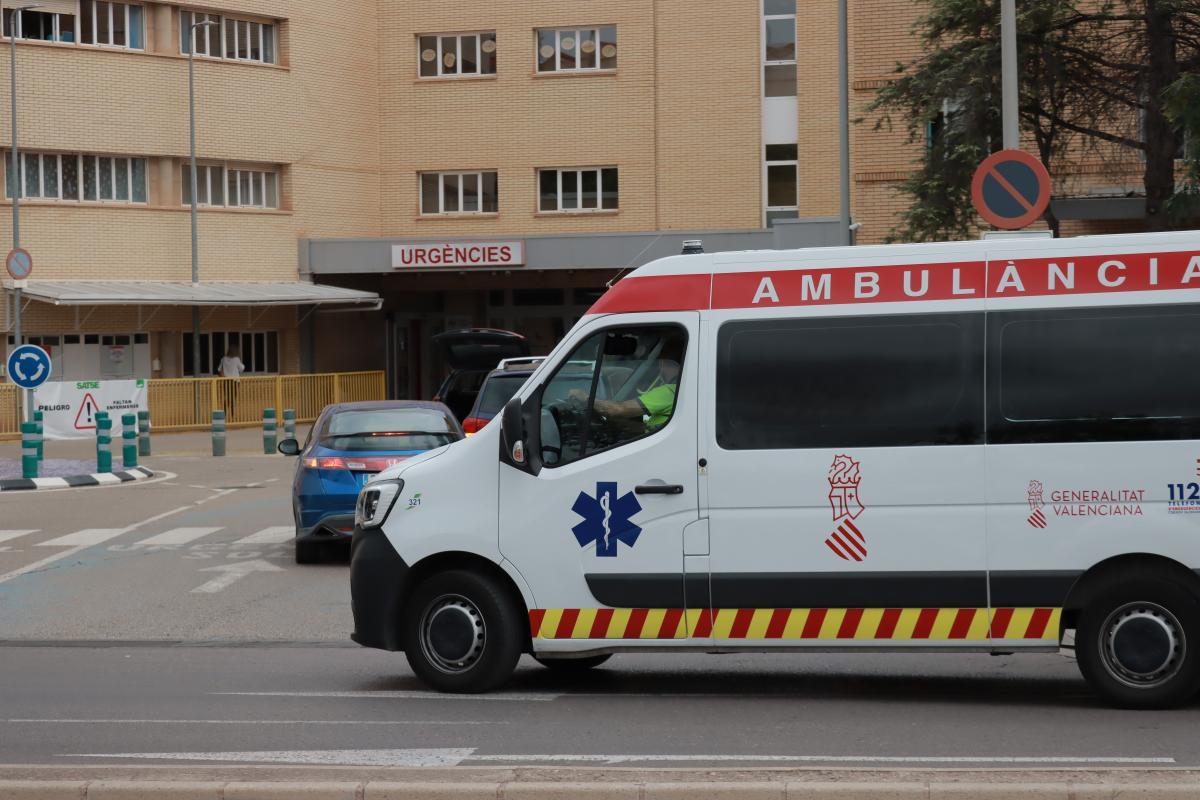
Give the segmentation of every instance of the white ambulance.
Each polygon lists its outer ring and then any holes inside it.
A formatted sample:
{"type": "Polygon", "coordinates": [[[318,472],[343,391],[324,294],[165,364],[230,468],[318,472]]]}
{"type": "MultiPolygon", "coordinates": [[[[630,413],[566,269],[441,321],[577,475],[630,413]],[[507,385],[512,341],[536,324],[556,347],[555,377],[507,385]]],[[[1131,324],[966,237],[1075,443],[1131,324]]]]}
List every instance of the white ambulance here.
{"type": "Polygon", "coordinates": [[[359,498],[351,571],[356,642],[405,653],[416,674],[437,690],[475,692],[501,685],[524,652],[551,668],[580,671],[623,651],[892,651],[1057,652],[1070,631],[1080,669],[1097,693],[1118,706],[1163,707],[1186,702],[1200,685],[1200,232],[683,255],[648,263],[615,284],[557,346],[496,421],[471,438],[397,464],[366,486],[359,498]]]}

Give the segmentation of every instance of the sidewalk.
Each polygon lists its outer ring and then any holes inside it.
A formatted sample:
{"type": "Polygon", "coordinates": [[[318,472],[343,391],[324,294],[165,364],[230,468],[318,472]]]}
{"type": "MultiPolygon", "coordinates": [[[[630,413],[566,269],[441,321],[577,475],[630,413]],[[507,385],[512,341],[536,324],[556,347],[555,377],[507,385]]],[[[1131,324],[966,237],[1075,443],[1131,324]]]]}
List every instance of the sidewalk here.
{"type": "MultiPolygon", "coordinates": [[[[211,433],[207,431],[189,431],[173,433],[151,433],[152,455],[148,458],[182,456],[211,456],[211,433]]],[[[46,440],[44,447],[45,459],[70,459],[86,461],[94,467],[95,455],[95,439],[74,440],[46,440]]],[[[226,432],[226,447],[227,457],[264,455],[262,429],[255,427],[230,430],[226,432]]],[[[19,462],[21,455],[20,441],[0,442],[0,461],[14,460],[19,462]]],[[[113,434],[114,469],[121,468],[121,442],[119,429],[114,429],[113,434]]],[[[297,424],[297,437],[302,444],[308,433],[310,424],[297,424]]],[[[277,441],[281,441],[283,437],[281,422],[277,441]]],[[[146,458],[141,456],[139,463],[146,458]]]]}

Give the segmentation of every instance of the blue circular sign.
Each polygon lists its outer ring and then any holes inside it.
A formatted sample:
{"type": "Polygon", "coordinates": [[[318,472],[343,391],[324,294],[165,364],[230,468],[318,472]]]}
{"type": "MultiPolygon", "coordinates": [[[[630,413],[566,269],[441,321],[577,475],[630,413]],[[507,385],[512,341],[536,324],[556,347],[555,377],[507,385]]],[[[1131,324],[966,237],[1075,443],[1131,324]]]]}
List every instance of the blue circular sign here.
{"type": "Polygon", "coordinates": [[[22,389],[33,389],[38,387],[50,377],[51,369],[51,359],[47,351],[36,345],[24,344],[11,351],[7,361],[7,373],[10,381],[22,389]]]}

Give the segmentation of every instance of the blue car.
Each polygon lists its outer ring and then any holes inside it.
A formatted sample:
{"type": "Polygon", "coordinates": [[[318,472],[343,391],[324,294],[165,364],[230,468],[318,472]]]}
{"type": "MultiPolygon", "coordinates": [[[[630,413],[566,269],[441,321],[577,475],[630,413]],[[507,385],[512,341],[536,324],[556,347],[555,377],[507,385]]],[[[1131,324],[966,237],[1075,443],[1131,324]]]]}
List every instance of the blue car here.
{"type": "Polygon", "coordinates": [[[359,490],[375,474],[406,458],[463,439],[463,431],[448,407],[438,402],[408,401],[373,401],[330,405],[324,410],[315,422],[303,447],[291,438],[279,444],[280,453],[300,456],[293,484],[293,510],[296,524],[295,559],[297,563],[313,563],[321,560],[325,545],[334,542],[349,543],[353,530],[354,508],[359,490]]]}

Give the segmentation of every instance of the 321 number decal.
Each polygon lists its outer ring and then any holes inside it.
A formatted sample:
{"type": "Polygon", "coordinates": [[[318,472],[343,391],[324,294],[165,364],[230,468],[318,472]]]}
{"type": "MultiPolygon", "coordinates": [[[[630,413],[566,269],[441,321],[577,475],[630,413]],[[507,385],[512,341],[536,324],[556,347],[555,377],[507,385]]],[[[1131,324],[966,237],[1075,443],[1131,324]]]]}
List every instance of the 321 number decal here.
{"type": "Polygon", "coordinates": [[[1168,487],[1171,501],[1181,501],[1186,500],[1195,501],[1200,500],[1200,483],[1194,482],[1185,484],[1181,483],[1173,484],[1168,484],[1168,487]]]}

